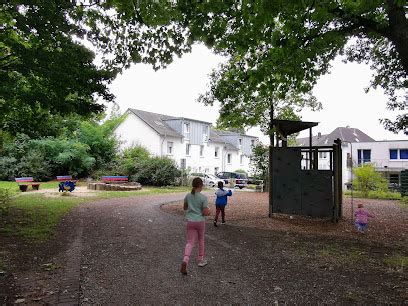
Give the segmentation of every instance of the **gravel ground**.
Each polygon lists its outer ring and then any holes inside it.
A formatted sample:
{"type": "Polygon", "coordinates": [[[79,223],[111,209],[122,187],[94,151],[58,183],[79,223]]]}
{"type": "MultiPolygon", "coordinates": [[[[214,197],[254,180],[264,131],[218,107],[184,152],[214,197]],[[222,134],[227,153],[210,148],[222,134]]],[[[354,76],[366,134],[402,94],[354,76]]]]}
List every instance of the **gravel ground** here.
{"type": "MultiPolygon", "coordinates": [[[[272,231],[263,229],[233,226],[234,214],[229,210],[230,225],[216,228],[208,224],[206,236],[206,253],[210,264],[202,269],[190,263],[188,277],[178,273],[185,242],[185,223],[180,216],[165,213],[159,208],[161,204],[175,200],[180,203],[185,194],[131,198],[88,204],[82,207],[84,229],[81,271],[81,304],[159,304],[269,303],[281,302],[296,303],[348,303],[352,302],[381,303],[397,303],[408,302],[408,278],[401,270],[393,270],[383,264],[384,255],[402,251],[375,245],[345,242],[341,240],[311,237],[291,232],[272,231]]],[[[253,203],[256,196],[265,198],[264,194],[237,192],[231,207],[253,203]]],[[[246,222],[250,217],[240,218],[236,215],[236,222],[246,222]]]]}
{"type": "MultiPolygon", "coordinates": [[[[408,245],[408,207],[403,207],[398,201],[384,200],[358,199],[344,198],[343,211],[343,219],[337,224],[327,220],[307,218],[298,216],[276,215],[272,218],[268,218],[268,193],[263,193],[235,192],[233,196],[229,198],[229,203],[226,209],[226,214],[227,222],[232,225],[254,228],[267,229],[295,233],[302,233],[308,235],[313,235],[361,240],[393,245],[397,244],[408,245]],[[356,232],[352,215],[352,200],[354,211],[359,203],[364,204],[365,208],[371,213],[375,215],[375,218],[369,220],[369,227],[367,232],[363,237],[356,232]]],[[[181,202],[176,202],[169,205],[163,206],[163,209],[174,214],[182,215],[183,213],[181,202]]],[[[210,197],[210,203],[214,202],[213,197],[210,197]]],[[[213,213],[215,211],[214,206],[212,206],[213,213]]]]}
{"type": "MultiPolygon", "coordinates": [[[[154,195],[105,200],[84,204],[77,208],[66,218],[57,237],[65,237],[58,242],[65,245],[54,251],[53,263],[63,266],[67,260],[65,251],[73,241],[80,242],[80,282],[79,304],[90,304],[223,304],[320,303],[355,304],[408,303],[408,276],[403,266],[385,264],[387,258],[398,256],[408,256],[406,245],[395,243],[367,239],[374,235],[377,223],[382,225],[380,214],[370,225],[370,231],[365,237],[356,236],[350,223],[345,221],[337,226],[328,222],[283,218],[267,218],[266,194],[236,192],[227,209],[227,225],[215,228],[209,219],[206,234],[206,256],[210,264],[200,269],[191,261],[187,276],[180,275],[179,269],[185,244],[185,222],[179,214],[183,194],[154,195]]],[[[372,203],[371,211],[377,205],[384,203],[392,210],[386,214],[394,223],[406,224],[406,213],[392,202],[372,203]],[[403,213],[396,222],[391,217],[403,213]]],[[[42,277],[43,285],[31,283],[31,290],[54,287],[61,282],[63,269],[56,269],[48,280],[42,277]]],[[[391,229],[387,235],[401,236],[406,237],[406,227],[398,233],[391,229]]],[[[27,292],[21,296],[29,302],[34,293],[27,292]]],[[[19,273],[19,280],[31,272],[19,273]]]]}

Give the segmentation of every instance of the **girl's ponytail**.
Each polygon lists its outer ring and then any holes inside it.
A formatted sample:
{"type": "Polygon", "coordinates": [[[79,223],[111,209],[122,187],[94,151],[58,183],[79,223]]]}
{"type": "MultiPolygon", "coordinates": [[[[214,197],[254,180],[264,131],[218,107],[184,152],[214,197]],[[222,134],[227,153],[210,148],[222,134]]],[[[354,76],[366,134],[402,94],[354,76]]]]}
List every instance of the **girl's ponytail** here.
{"type": "Polygon", "coordinates": [[[195,194],[197,188],[201,187],[202,185],[203,187],[203,180],[202,182],[201,178],[197,177],[193,179],[192,183],[192,187],[193,187],[191,191],[191,194],[195,194]]]}

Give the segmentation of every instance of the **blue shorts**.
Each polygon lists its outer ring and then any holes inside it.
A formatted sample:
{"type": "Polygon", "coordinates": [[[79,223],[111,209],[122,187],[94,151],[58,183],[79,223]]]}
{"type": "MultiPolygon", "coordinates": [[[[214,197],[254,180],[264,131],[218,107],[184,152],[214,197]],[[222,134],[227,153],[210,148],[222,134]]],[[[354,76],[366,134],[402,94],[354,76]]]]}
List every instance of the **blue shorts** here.
{"type": "Polygon", "coordinates": [[[367,229],[368,225],[367,223],[363,223],[355,222],[355,224],[358,230],[361,231],[365,231],[367,229]]]}

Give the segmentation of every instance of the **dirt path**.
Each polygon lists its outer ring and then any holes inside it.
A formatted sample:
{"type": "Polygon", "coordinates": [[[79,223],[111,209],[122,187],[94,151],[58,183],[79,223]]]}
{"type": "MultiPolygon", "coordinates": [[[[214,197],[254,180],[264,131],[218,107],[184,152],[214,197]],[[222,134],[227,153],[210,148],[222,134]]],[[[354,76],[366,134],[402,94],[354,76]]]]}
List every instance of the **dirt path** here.
{"type": "Polygon", "coordinates": [[[184,224],[183,217],[162,211],[159,205],[172,201],[180,201],[185,194],[171,194],[105,200],[82,205],[65,220],[65,230],[72,229],[67,252],[62,252],[55,257],[55,262],[64,267],[50,279],[59,285],[58,293],[45,302],[58,303],[79,302],[83,304],[160,304],[269,303],[281,302],[296,303],[408,303],[408,277],[402,270],[383,264],[384,257],[402,250],[377,245],[339,240],[335,238],[307,236],[295,233],[240,227],[230,225],[215,227],[208,223],[206,239],[206,251],[209,265],[201,269],[191,261],[188,277],[178,273],[185,242],[184,224]]]}

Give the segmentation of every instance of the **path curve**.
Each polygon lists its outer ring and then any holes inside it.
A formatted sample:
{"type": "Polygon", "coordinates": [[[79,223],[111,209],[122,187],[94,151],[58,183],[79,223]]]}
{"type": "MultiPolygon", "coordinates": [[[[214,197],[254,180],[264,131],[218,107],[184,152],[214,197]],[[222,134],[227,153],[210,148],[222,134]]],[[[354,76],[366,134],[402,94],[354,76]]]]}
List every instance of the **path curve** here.
{"type": "MultiPolygon", "coordinates": [[[[283,235],[277,232],[236,227],[229,225],[213,227],[211,223],[207,223],[206,241],[206,253],[209,264],[203,268],[197,267],[192,259],[189,267],[187,276],[183,276],[179,271],[185,243],[185,222],[182,217],[170,214],[159,209],[162,204],[181,200],[185,194],[173,194],[142,196],[105,200],[83,204],[71,213],[76,216],[77,236],[73,243],[80,260],[71,259],[72,263],[67,262],[65,279],[70,279],[71,283],[64,283],[72,289],[61,288],[58,303],[70,303],[74,297],[82,304],[190,304],[194,303],[207,304],[257,303],[268,304],[277,302],[300,303],[330,303],[347,302],[347,292],[353,292],[361,276],[343,267],[334,272],[332,267],[315,267],[312,259],[308,262],[298,260],[294,245],[300,240],[296,234],[283,235]],[[71,278],[76,272],[78,276],[78,284],[71,278]],[[76,298],[74,291],[79,287],[76,298]]],[[[382,280],[376,275],[365,275],[367,290],[364,300],[376,301],[376,291],[383,291],[393,288],[378,287],[378,282],[382,280]]],[[[383,302],[400,301],[391,299],[383,302]]]]}

